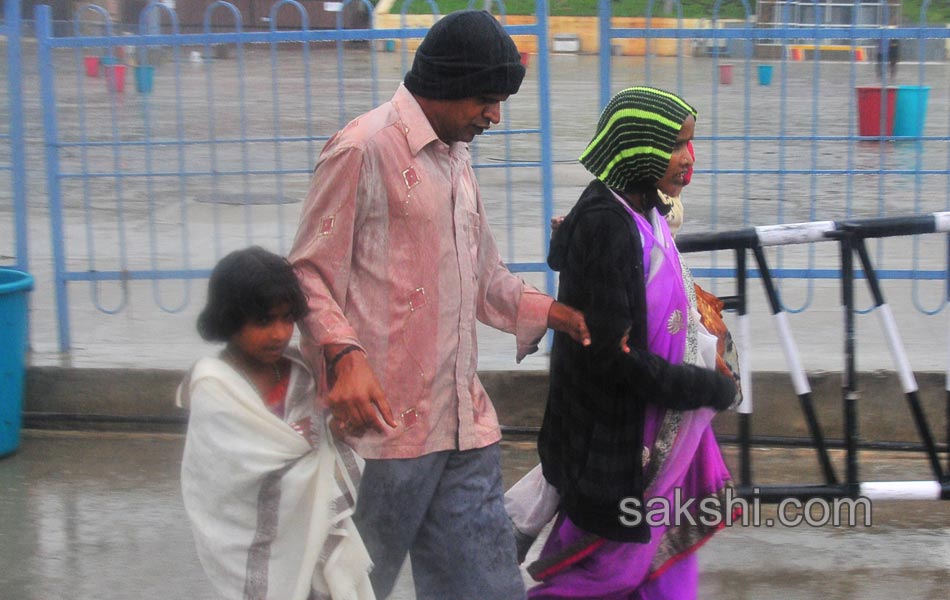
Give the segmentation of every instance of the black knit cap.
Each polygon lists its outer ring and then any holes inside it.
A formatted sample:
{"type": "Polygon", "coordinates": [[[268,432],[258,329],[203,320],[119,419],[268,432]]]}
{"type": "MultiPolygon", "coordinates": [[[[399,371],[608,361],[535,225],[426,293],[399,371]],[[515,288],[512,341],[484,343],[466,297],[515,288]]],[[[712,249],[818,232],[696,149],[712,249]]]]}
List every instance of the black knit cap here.
{"type": "Polygon", "coordinates": [[[495,18],[488,11],[462,10],[448,14],[431,27],[416,52],[411,70],[406,74],[404,82],[407,89],[415,95],[431,99],[452,100],[488,94],[517,94],[526,71],[520,60],[520,54],[513,40],[495,18]]]}

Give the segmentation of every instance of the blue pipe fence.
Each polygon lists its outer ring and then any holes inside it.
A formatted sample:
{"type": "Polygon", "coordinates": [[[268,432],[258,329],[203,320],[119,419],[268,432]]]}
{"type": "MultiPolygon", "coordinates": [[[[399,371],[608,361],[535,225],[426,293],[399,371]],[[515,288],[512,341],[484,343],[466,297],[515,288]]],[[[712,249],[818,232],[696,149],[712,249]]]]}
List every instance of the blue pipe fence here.
{"type": "MultiPolygon", "coordinates": [[[[297,213],[322,144],[345,122],[389,97],[408,67],[412,47],[428,29],[406,25],[409,8],[424,5],[438,18],[438,3],[421,0],[398,3],[399,28],[380,28],[367,1],[344,1],[334,29],[312,29],[306,8],[292,0],[271,4],[267,29],[245,26],[241,12],[226,1],[208,4],[201,31],[179,25],[177,12],[153,1],[132,24],[115,24],[107,11],[93,4],[77,8],[69,26],[53,22],[48,7],[37,9],[35,27],[43,153],[46,185],[59,348],[72,347],[70,313],[88,306],[67,293],[78,283],[88,286],[91,305],[104,314],[128,312],[131,289],[149,285],[155,310],[174,314],[195,308],[194,281],[205,279],[218,257],[253,242],[286,253],[295,230],[297,213]],[[358,4],[370,14],[363,28],[344,28],[342,14],[358,4]],[[292,12],[300,27],[281,30],[276,23],[292,12]],[[98,59],[98,77],[87,75],[85,61],[98,59]]],[[[502,126],[479,139],[473,149],[486,204],[503,255],[514,269],[553,292],[554,280],[544,264],[550,217],[567,211],[588,177],[575,161],[592,132],[600,108],[614,90],[644,83],[677,90],[699,109],[697,175],[686,192],[687,232],[732,230],[738,227],[941,212],[950,209],[950,86],[947,57],[950,29],[925,25],[876,28],[861,24],[827,26],[817,0],[814,27],[790,22],[789,14],[767,27],[753,21],[750,2],[743,2],[746,20],[719,20],[719,2],[707,23],[683,19],[678,1],[673,19],[654,17],[654,2],[643,28],[614,27],[608,0],[600,2],[600,53],[551,53],[548,2],[537,1],[532,24],[508,24],[504,3],[493,2],[493,10],[513,35],[532,37],[536,46],[522,91],[506,103],[502,126]],[[888,87],[896,83],[929,89],[926,122],[914,135],[861,135],[856,87],[888,87]],[[901,59],[896,81],[877,78],[873,53],[877,42],[900,39],[901,59]],[[650,51],[629,56],[615,52],[616,44],[641,40],[650,51]],[[760,65],[776,74],[767,85],[757,78],[760,65]]],[[[891,240],[873,240],[878,278],[906,281],[919,314],[939,314],[947,302],[945,246],[933,236],[914,236],[910,250],[892,251],[891,240]]],[[[810,246],[766,248],[784,311],[808,310],[816,281],[841,278],[839,265],[810,246]]],[[[714,252],[690,257],[696,274],[716,284],[737,276],[714,252]]]]}
{"type": "MultiPolygon", "coordinates": [[[[297,211],[288,207],[303,199],[321,144],[350,119],[377,104],[395,89],[402,75],[392,63],[381,73],[376,62],[380,40],[423,38],[428,28],[378,29],[344,29],[340,18],[335,29],[309,30],[307,10],[295,0],[281,0],[270,8],[270,31],[243,31],[240,12],[228,2],[214,2],[205,13],[205,33],[181,33],[175,12],[162,3],[151,3],[141,12],[139,33],[117,35],[106,10],[90,4],[77,13],[73,36],[54,37],[48,7],[38,7],[36,24],[39,64],[51,66],[40,71],[60,346],[64,351],[71,346],[68,283],[88,281],[94,305],[104,313],[119,313],[127,307],[130,281],[151,281],[156,305],[163,311],[178,312],[191,304],[191,280],[206,278],[215,261],[231,249],[256,242],[286,253],[295,229],[297,211]],[[280,10],[299,12],[300,30],[276,30],[280,10]],[[210,31],[211,16],[220,11],[233,17],[233,32],[210,31]],[[105,72],[101,82],[85,73],[85,61],[97,57],[105,72]],[[123,65],[119,55],[161,57],[150,64],[123,65]],[[98,19],[102,35],[85,36],[91,16],[98,19]],[[152,79],[147,92],[140,83],[144,66],[152,79]],[[233,52],[234,61],[215,60],[214,56],[233,52]],[[184,282],[184,286],[162,287],[171,280],[184,282]],[[138,94],[131,94],[133,73],[138,94]],[[384,97],[379,92],[381,82],[387,86],[384,97]]],[[[480,143],[502,157],[477,160],[476,168],[504,171],[510,183],[512,168],[538,170],[534,221],[534,260],[522,261],[509,251],[512,270],[542,272],[552,193],[550,129],[538,125],[550,120],[548,105],[542,102],[522,111],[530,118],[522,125],[507,114],[503,125],[480,143]],[[513,137],[530,137],[520,144],[540,150],[541,160],[515,160],[513,137]]],[[[537,98],[547,97],[547,6],[540,1],[535,24],[508,27],[512,34],[536,37],[539,50],[534,83],[537,98]]],[[[507,185],[508,204],[513,204],[513,186],[507,185]]],[[[553,276],[545,274],[547,288],[553,290],[553,276]]]]}

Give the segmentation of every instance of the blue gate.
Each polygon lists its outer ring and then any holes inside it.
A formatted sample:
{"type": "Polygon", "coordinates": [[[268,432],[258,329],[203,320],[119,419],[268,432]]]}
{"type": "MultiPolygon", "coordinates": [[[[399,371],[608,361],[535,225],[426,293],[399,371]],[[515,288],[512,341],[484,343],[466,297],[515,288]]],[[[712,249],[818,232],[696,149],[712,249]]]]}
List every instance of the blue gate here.
{"type": "MultiPolygon", "coordinates": [[[[105,9],[87,4],[75,16],[72,37],[53,36],[49,7],[37,8],[38,59],[41,66],[41,86],[60,349],[71,348],[68,284],[86,281],[97,310],[111,314],[127,310],[138,282],[150,283],[155,304],[163,311],[177,313],[191,306],[193,280],[206,278],[217,259],[234,248],[257,243],[285,254],[296,229],[297,214],[322,142],[348,121],[389,96],[403,76],[395,56],[379,50],[389,40],[414,40],[424,36],[428,27],[374,28],[371,3],[355,0],[338,3],[335,29],[310,30],[307,10],[295,0],[280,0],[270,8],[268,31],[246,31],[236,6],[219,0],[206,8],[203,33],[182,33],[176,12],[155,1],[142,10],[137,31],[117,31],[105,9]],[[369,12],[369,28],[344,29],[342,16],[354,8],[369,12]],[[277,29],[278,23],[289,19],[300,24],[297,29],[277,29]]],[[[535,93],[511,99],[509,106],[536,97],[536,106],[511,109],[502,126],[475,146],[475,167],[486,171],[483,184],[506,188],[504,212],[513,219],[512,170],[538,170],[536,191],[519,192],[518,222],[531,224],[532,250],[520,256],[515,251],[513,220],[507,223],[509,244],[499,242],[513,270],[542,273],[542,286],[553,291],[553,280],[543,265],[552,197],[550,117],[547,101],[547,4],[539,0],[534,24],[507,27],[512,34],[537,38],[538,58],[531,85],[535,93]],[[518,144],[536,149],[534,158],[515,157],[518,144]],[[525,195],[537,200],[525,209],[525,195]],[[510,114],[526,115],[521,123],[510,114]]]]}
{"type": "MultiPolygon", "coordinates": [[[[86,302],[70,302],[67,290],[84,281],[98,313],[155,314],[196,311],[193,286],[225,252],[254,242],[284,253],[289,246],[314,162],[323,142],[348,120],[386,99],[407,69],[409,54],[438,14],[436,2],[404,0],[383,28],[363,0],[337,3],[337,26],[316,31],[300,2],[281,0],[248,25],[232,3],[210,4],[196,29],[162,3],[149,3],[134,25],[115,26],[105,9],[86,5],[53,36],[48,9],[40,8],[37,23],[38,52],[59,347],[71,347],[70,311],[85,311],[86,302]],[[366,25],[345,28],[346,16],[359,8],[368,15],[366,25]],[[409,20],[409,5],[428,5],[435,16],[409,20]]],[[[505,260],[532,283],[553,292],[553,280],[543,263],[551,215],[566,212],[589,177],[575,161],[596,124],[597,110],[614,89],[644,82],[679,91],[699,109],[697,175],[686,192],[687,232],[730,230],[743,227],[950,211],[950,77],[945,69],[950,30],[925,25],[873,27],[852,14],[847,25],[826,17],[821,0],[756,3],[783,9],[752,21],[752,2],[741,1],[746,19],[720,20],[718,2],[710,19],[686,20],[677,1],[673,18],[623,21],[610,17],[611,2],[600,1],[600,46],[581,53],[549,52],[548,42],[556,31],[546,2],[537,2],[533,22],[507,23],[503,3],[492,3],[510,32],[537,43],[524,87],[505,106],[503,127],[481,138],[473,150],[492,225],[505,260]],[[887,106],[892,87],[899,102],[905,91],[927,94],[918,126],[890,131],[884,110],[868,121],[879,131],[862,131],[861,98],[887,106]],[[897,40],[901,58],[897,73],[874,68],[876,47],[890,48],[889,40],[897,40]],[[811,5],[810,25],[788,10],[811,5]],[[627,52],[629,44],[642,44],[648,52],[627,52]]],[[[946,303],[946,244],[938,235],[873,241],[870,248],[881,277],[907,286],[908,312],[934,316],[946,303]]],[[[841,276],[837,263],[811,246],[766,248],[785,312],[806,312],[818,289],[841,276]]],[[[697,275],[712,278],[711,289],[737,273],[714,252],[690,258],[697,275]]],[[[82,339],[90,339],[94,325],[86,318],[75,320],[82,339]]],[[[861,312],[874,308],[869,299],[858,299],[861,312]]]]}

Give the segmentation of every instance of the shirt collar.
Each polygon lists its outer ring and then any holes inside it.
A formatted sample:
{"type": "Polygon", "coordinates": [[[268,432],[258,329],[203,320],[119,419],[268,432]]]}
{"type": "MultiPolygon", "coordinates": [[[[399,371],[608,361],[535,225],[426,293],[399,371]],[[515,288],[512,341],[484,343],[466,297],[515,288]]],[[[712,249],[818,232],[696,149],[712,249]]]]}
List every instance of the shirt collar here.
{"type": "MultiPolygon", "coordinates": [[[[392,103],[399,118],[401,128],[407,139],[410,150],[415,157],[421,150],[433,142],[444,146],[448,146],[439,139],[418,102],[403,84],[400,84],[392,99],[392,103]]],[[[455,152],[468,147],[465,143],[457,142],[448,147],[455,152]]]]}

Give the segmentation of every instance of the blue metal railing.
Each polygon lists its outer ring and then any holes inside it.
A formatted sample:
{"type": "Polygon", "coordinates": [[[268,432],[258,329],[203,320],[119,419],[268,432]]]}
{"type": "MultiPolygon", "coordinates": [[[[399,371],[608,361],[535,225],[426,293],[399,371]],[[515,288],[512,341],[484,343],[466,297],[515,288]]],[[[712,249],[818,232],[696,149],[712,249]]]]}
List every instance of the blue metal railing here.
{"type": "MultiPolygon", "coordinates": [[[[852,11],[852,25],[829,26],[824,21],[824,2],[813,1],[814,23],[791,23],[787,3],[780,26],[764,27],[755,25],[751,3],[743,0],[745,19],[728,23],[719,20],[720,0],[713,8],[711,28],[699,27],[683,19],[680,2],[675,3],[675,20],[661,25],[652,17],[656,3],[650,0],[645,27],[616,27],[609,0],[599,1],[600,60],[599,103],[604,107],[615,91],[638,82],[673,89],[700,107],[696,146],[709,149],[697,162],[697,178],[707,179],[709,215],[704,223],[712,230],[734,226],[738,214],[742,225],[894,214],[894,200],[902,199],[901,213],[919,213],[950,209],[950,123],[946,123],[946,89],[933,88],[931,102],[937,102],[926,128],[914,135],[868,135],[856,127],[861,110],[851,91],[869,82],[881,88],[881,100],[886,103],[884,88],[895,83],[884,68],[878,81],[872,68],[876,48],[893,39],[902,41],[904,59],[916,59],[916,87],[924,88],[935,75],[926,62],[928,43],[945,54],[950,30],[925,24],[926,1],[919,26],[885,27],[857,23],[858,10],[852,11]],[[612,56],[614,40],[644,39],[648,48],[660,40],[677,42],[673,56],[661,57],[649,50],[641,60],[612,56]],[[777,71],[779,94],[754,83],[758,65],[777,71]],[[686,57],[683,40],[710,40],[709,57],[686,57]],[[849,49],[846,60],[825,61],[843,46],[849,49]],[[769,123],[755,114],[760,104],[773,111],[769,123]],[[752,198],[774,198],[772,205],[752,206],[752,198]],[[788,50],[797,45],[806,46],[807,60],[788,50]],[[691,77],[683,74],[706,68],[706,78],[691,77]],[[733,68],[742,92],[732,92],[733,68]],[[822,205],[828,197],[835,199],[832,205],[822,205]]],[[[947,301],[942,289],[933,286],[939,297],[925,305],[920,282],[945,278],[945,271],[928,269],[925,258],[935,245],[926,248],[915,237],[910,266],[883,268],[881,276],[912,280],[914,305],[925,315],[940,312],[947,301]]],[[[805,279],[804,297],[784,304],[785,311],[801,312],[811,304],[815,279],[839,276],[839,270],[823,268],[813,246],[803,251],[806,268],[788,267],[784,249],[776,248],[776,279],[805,279]]],[[[882,240],[876,245],[876,261],[889,267],[895,261],[882,240]]],[[[710,267],[700,271],[715,278],[729,277],[729,269],[719,269],[713,254],[710,267]]],[[[879,131],[886,131],[886,111],[879,110],[879,131]]],[[[692,188],[686,191],[687,208],[696,197],[692,188]]],[[[941,74],[937,86],[947,82],[941,74]]]]}
{"type": "MultiPolygon", "coordinates": [[[[71,347],[68,285],[88,281],[92,303],[103,313],[118,313],[128,306],[132,281],[149,281],[157,308],[175,313],[190,305],[192,280],[206,278],[214,261],[232,248],[258,242],[285,254],[296,226],[295,214],[284,205],[303,200],[319,147],[348,120],[378,104],[377,43],[384,40],[422,38],[427,28],[379,29],[371,18],[366,29],[344,29],[342,15],[352,3],[373,14],[367,0],[342,2],[335,29],[309,30],[307,10],[296,0],[278,0],[270,9],[270,31],[243,31],[241,13],[230,3],[219,1],[206,8],[203,33],[181,33],[176,12],[154,1],[140,14],[138,34],[117,34],[106,10],[91,4],[78,9],[72,37],[54,37],[48,7],[38,7],[36,15],[37,47],[40,75],[60,349],[71,347]],[[105,86],[82,73],[86,56],[98,56],[105,65],[105,86]],[[300,30],[277,30],[278,11],[297,11],[300,30]],[[138,87],[141,66],[149,66],[152,89],[132,94],[133,76],[138,87]],[[232,16],[234,30],[210,32],[211,17],[232,16]],[[220,49],[235,53],[233,62],[215,59],[220,49]],[[148,65],[122,64],[122,57],[150,60],[148,65]],[[83,35],[82,28],[92,20],[97,35],[83,35]],[[66,113],[58,109],[65,102],[75,108],[66,113]],[[72,63],[63,63],[63,53],[72,53],[72,63]],[[77,213],[84,222],[80,229],[74,223],[77,213]]],[[[496,162],[476,162],[476,169],[506,169],[509,207],[514,203],[510,171],[517,168],[539,169],[539,231],[548,227],[551,199],[550,132],[547,126],[519,127],[506,116],[502,127],[484,140],[499,140],[505,158],[496,162]],[[510,139],[521,135],[538,139],[542,161],[515,160],[510,139]]],[[[546,272],[548,290],[553,293],[553,278],[542,263],[517,256],[510,242],[508,255],[514,270],[546,272]]],[[[507,27],[512,34],[537,37],[539,48],[546,48],[546,18],[533,24],[507,27]]],[[[539,98],[546,98],[547,62],[540,58],[537,65],[539,98]]],[[[547,3],[538,1],[538,14],[547,15],[547,3]]],[[[538,113],[549,109],[539,102],[538,113]]]]}
{"type": "MultiPolygon", "coordinates": [[[[206,8],[202,33],[182,33],[176,12],[155,1],[140,14],[137,34],[121,33],[101,7],[83,6],[62,37],[54,35],[48,10],[37,12],[37,47],[60,348],[70,347],[68,285],[88,281],[92,303],[103,313],[124,311],[133,282],[146,281],[160,311],[177,312],[191,305],[193,279],[205,279],[214,261],[233,247],[256,243],[287,251],[297,222],[289,205],[302,199],[320,147],[342,124],[380,102],[379,88],[394,87],[408,67],[409,41],[423,37],[428,27],[406,27],[409,4],[439,5],[428,0],[403,1],[396,15],[403,27],[380,28],[373,15],[361,29],[344,29],[340,12],[334,29],[311,30],[300,2],[281,0],[271,8],[270,30],[246,31],[239,10],[222,0],[206,8]],[[126,65],[126,90],[121,93],[82,73],[88,55],[114,60],[133,57],[153,67],[154,89],[148,94],[133,91],[133,63],[126,65]],[[299,12],[299,29],[277,29],[277,11],[299,12]],[[382,61],[377,50],[395,50],[401,54],[382,61]],[[230,14],[232,24],[223,32],[217,23],[230,14]]],[[[773,28],[755,27],[750,20],[722,23],[715,7],[711,27],[680,19],[673,28],[651,16],[641,28],[615,27],[609,16],[610,2],[601,1],[599,71],[595,57],[576,57],[581,71],[570,74],[603,105],[613,90],[643,82],[677,90],[699,108],[697,177],[685,194],[689,231],[950,210],[950,81],[943,66],[950,30],[938,27],[804,26],[785,22],[773,28]],[[879,41],[900,39],[904,81],[931,88],[929,117],[919,136],[863,135],[859,130],[854,88],[878,81],[870,59],[879,41]],[[673,41],[674,55],[613,56],[614,40],[673,41]],[[774,66],[775,83],[767,86],[755,82],[757,66],[774,66]],[[820,48],[846,41],[846,60],[820,48]],[[796,60],[788,48],[810,45],[803,60],[796,60]],[[693,50],[712,41],[708,56],[691,56],[693,50]]],[[[576,115],[552,114],[551,69],[573,63],[550,54],[548,2],[537,2],[534,24],[505,24],[511,34],[534,37],[538,45],[528,77],[536,77],[537,110],[503,110],[504,122],[472,148],[480,179],[495,182],[490,213],[502,252],[514,272],[541,273],[549,293],[555,282],[543,262],[560,174],[573,167],[553,158],[552,143],[567,123],[576,128],[576,115]],[[527,243],[517,226],[530,227],[527,243]]],[[[907,280],[918,312],[939,313],[946,303],[945,270],[927,257],[944,254],[935,241],[915,238],[908,252],[892,253],[881,239],[872,246],[881,279],[907,280]]],[[[836,265],[809,248],[771,248],[774,279],[786,287],[783,308],[791,313],[808,309],[816,281],[840,276],[836,265]]],[[[735,274],[713,255],[695,261],[694,272],[715,282],[735,274]]],[[[25,205],[16,207],[18,260],[26,259],[25,191],[16,193],[25,205]]],[[[495,1],[496,15],[506,21],[504,4],[495,1]]],[[[347,0],[342,7],[366,6],[365,0],[347,0]]],[[[525,92],[508,104],[524,103],[525,92]]]]}

